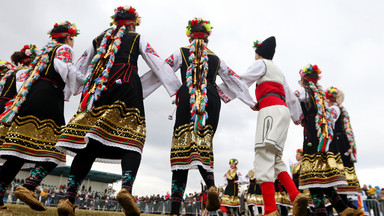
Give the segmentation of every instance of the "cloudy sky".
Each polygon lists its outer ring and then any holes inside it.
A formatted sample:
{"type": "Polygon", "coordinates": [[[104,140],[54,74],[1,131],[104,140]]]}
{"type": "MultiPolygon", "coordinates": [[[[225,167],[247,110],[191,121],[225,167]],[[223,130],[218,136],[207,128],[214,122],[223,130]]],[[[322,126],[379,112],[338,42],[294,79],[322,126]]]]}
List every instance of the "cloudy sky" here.
{"type": "MultiPolygon", "coordinates": [[[[18,1],[3,1],[0,10],[0,59],[10,61],[9,57],[13,52],[21,49],[24,44],[35,44],[40,48],[50,41],[47,34],[55,22],[67,20],[77,24],[81,34],[76,38],[74,49],[78,58],[90,44],[92,39],[108,27],[115,7],[122,5],[133,5],[142,17],[142,25],[137,28],[138,33],[143,34],[161,57],[165,58],[180,47],[188,44],[185,32],[187,21],[195,17],[202,17],[209,20],[214,28],[210,39],[209,48],[239,74],[243,74],[254,59],[253,40],[262,40],[272,35],[277,38],[277,46],[274,61],[284,72],[291,89],[297,89],[299,77],[298,70],[308,64],[317,64],[323,72],[323,77],[320,83],[326,88],[332,85],[342,89],[346,96],[344,104],[349,111],[358,146],[358,161],[356,168],[361,184],[369,184],[383,186],[384,166],[382,158],[384,142],[381,138],[381,125],[384,119],[381,114],[384,104],[380,94],[384,79],[383,70],[380,63],[384,57],[383,1],[331,0],[312,1],[304,0],[277,0],[267,1],[245,0],[240,1],[218,0],[139,0],[126,1],[78,0],[54,1],[50,0],[18,1]]],[[[173,124],[167,117],[175,108],[163,87],[145,100],[147,128],[147,138],[140,167],[134,187],[134,195],[163,194],[170,190],[171,175],[169,157],[173,124]]],[[[228,168],[228,159],[233,158],[239,159],[239,168],[244,175],[253,166],[254,154],[253,146],[257,114],[240,101],[236,100],[222,106],[219,124],[214,140],[215,176],[217,185],[224,185],[223,176],[228,168]]],[[[295,149],[301,148],[303,139],[302,127],[291,124],[283,158],[287,164],[294,161],[295,149]]],[[[192,170],[189,175],[186,192],[199,191],[201,178],[198,171],[192,170]]],[[[80,97],[74,97],[65,105],[67,122],[77,109],[80,97]]],[[[121,173],[120,165],[108,165],[95,163],[93,169],[116,173],[121,173]]],[[[139,74],[145,73],[148,69],[144,61],[139,60],[139,74]]],[[[253,96],[254,86],[249,90],[253,96]]],[[[71,157],[66,164],[70,165],[71,157]]]]}

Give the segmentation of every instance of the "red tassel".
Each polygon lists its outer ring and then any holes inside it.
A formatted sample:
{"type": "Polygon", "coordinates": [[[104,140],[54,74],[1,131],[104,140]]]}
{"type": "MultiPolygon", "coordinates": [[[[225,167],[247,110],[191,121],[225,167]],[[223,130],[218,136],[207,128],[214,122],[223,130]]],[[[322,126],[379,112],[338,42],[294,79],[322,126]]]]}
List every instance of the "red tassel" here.
{"type": "Polygon", "coordinates": [[[89,91],[83,99],[80,105],[80,109],[81,111],[85,111],[87,107],[87,103],[90,96],[90,95],[89,91]]]}
{"type": "Polygon", "coordinates": [[[6,116],[11,112],[11,109],[8,109],[0,115],[0,119],[2,119],[6,116]]]}
{"type": "Polygon", "coordinates": [[[327,138],[324,138],[323,146],[322,147],[321,152],[325,152],[327,144],[327,140],[328,142],[327,138]]]}

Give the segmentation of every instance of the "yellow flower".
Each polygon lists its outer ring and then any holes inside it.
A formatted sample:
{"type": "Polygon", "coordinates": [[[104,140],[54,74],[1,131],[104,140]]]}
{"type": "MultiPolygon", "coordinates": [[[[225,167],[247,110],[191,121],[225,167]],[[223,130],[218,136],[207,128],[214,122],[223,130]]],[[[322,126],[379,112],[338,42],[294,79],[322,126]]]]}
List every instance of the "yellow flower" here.
{"type": "Polygon", "coordinates": [[[209,32],[211,31],[211,27],[209,23],[205,23],[207,24],[204,24],[205,27],[208,33],[209,32]]]}

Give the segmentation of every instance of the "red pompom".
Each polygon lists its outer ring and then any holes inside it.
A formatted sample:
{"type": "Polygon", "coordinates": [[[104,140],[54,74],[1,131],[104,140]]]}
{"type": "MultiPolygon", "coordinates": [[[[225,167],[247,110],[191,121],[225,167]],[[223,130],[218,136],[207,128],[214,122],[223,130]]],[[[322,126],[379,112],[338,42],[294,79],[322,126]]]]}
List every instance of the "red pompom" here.
{"type": "Polygon", "coordinates": [[[68,32],[72,35],[75,35],[76,34],[76,30],[72,27],[69,29],[68,28],[68,32]]]}
{"type": "Polygon", "coordinates": [[[131,7],[132,8],[129,8],[128,12],[132,14],[135,14],[135,9],[131,7]]]}
{"type": "Polygon", "coordinates": [[[317,71],[318,70],[318,66],[317,65],[313,65],[312,68],[313,71],[317,71]]]}
{"type": "Polygon", "coordinates": [[[198,20],[192,20],[191,25],[194,26],[198,24],[198,20]]]}

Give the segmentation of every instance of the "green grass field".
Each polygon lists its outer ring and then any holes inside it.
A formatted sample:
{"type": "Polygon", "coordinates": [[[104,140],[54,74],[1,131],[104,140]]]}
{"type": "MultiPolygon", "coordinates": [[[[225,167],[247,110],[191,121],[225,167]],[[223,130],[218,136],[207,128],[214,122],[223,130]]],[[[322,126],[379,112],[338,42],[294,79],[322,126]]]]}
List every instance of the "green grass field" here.
{"type": "MultiPolygon", "coordinates": [[[[0,210],[0,215],[3,216],[56,216],[57,212],[55,207],[48,207],[48,210],[43,212],[35,211],[30,209],[27,205],[11,204],[7,204],[5,205],[9,208],[6,210],[0,210]]],[[[124,216],[125,214],[121,212],[115,212],[99,211],[77,210],[76,211],[76,215],[79,216],[124,216]]],[[[140,214],[143,216],[150,216],[150,214],[140,214]]]]}

